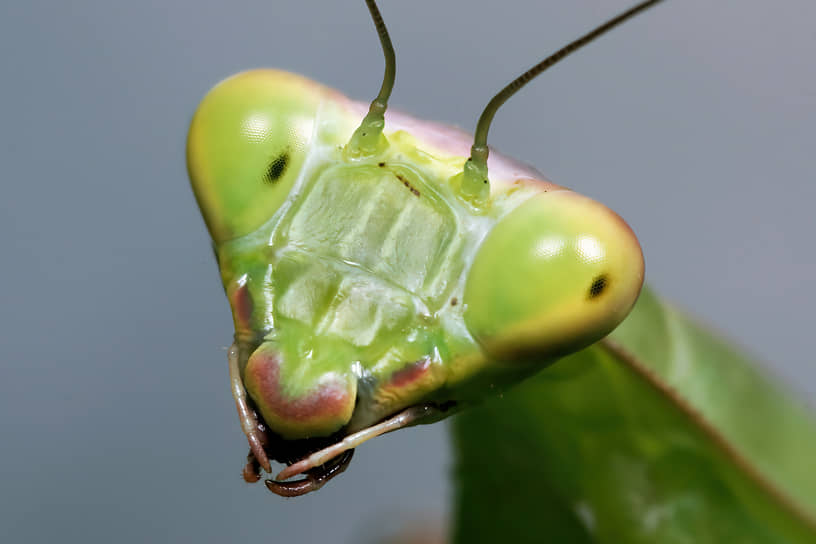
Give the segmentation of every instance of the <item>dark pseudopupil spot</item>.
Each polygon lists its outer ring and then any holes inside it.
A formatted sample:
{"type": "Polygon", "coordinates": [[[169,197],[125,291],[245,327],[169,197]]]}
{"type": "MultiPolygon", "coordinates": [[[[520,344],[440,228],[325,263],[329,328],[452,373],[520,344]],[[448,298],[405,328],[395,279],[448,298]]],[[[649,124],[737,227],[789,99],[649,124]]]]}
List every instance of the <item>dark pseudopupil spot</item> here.
{"type": "Polygon", "coordinates": [[[587,296],[589,299],[593,299],[599,297],[604,291],[608,285],[608,280],[606,275],[600,275],[594,279],[589,289],[587,296]]]}
{"type": "Polygon", "coordinates": [[[289,156],[288,151],[284,151],[279,155],[270,163],[264,176],[264,181],[268,183],[275,183],[284,173],[289,161],[289,156]]]}

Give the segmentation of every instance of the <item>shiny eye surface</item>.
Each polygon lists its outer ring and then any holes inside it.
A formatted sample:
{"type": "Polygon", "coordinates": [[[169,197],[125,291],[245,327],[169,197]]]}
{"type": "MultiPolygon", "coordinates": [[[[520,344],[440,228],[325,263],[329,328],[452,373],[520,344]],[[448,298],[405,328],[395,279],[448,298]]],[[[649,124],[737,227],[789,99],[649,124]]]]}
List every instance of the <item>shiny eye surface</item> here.
{"type": "Polygon", "coordinates": [[[299,76],[273,70],[254,70],[236,75],[218,84],[204,97],[191,122],[187,145],[187,165],[194,192],[213,240],[220,242],[250,233],[266,222],[286,198],[300,171],[311,138],[315,115],[322,99],[322,88],[299,76]]]}
{"type": "Polygon", "coordinates": [[[561,354],[595,342],[613,329],[626,315],[638,296],[643,279],[643,260],[640,247],[632,231],[621,218],[599,203],[571,191],[553,191],[532,197],[500,221],[485,239],[476,256],[467,281],[464,296],[466,323],[472,334],[492,356],[512,359],[516,353],[561,354]]]}

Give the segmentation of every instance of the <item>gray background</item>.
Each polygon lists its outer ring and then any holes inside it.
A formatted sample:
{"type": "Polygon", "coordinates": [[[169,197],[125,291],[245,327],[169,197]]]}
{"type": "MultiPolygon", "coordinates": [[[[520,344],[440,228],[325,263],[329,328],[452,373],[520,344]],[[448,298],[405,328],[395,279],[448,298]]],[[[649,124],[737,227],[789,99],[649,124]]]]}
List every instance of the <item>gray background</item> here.
{"type": "MultiPolygon", "coordinates": [[[[3,542],[356,542],[394,531],[401,521],[443,515],[449,492],[446,476],[450,460],[443,425],[401,432],[361,447],[349,471],[318,494],[287,502],[239,478],[245,448],[229,394],[224,349],[231,337],[231,322],[205,231],[187,184],[183,155],[186,126],[199,99],[220,78],[249,67],[274,66],[301,72],[356,97],[370,99],[378,88],[383,60],[362,1],[86,1],[5,1],[0,8],[0,246],[2,253],[0,297],[0,529],[3,542]]],[[[815,4],[812,0],[748,1],[674,0],[637,19],[542,77],[500,112],[490,137],[493,145],[537,166],[553,180],[602,200],[630,221],[645,249],[649,282],[756,353],[804,395],[816,396],[816,373],[811,352],[816,294],[816,156],[815,4]]],[[[392,104],[421,117],[446,121],[471,129],[482,106],[499,87],[545,54],[631,3],[618,0],[484,2],[415,0],[382,2],[397,47],[398,77],[392,104]]]]}

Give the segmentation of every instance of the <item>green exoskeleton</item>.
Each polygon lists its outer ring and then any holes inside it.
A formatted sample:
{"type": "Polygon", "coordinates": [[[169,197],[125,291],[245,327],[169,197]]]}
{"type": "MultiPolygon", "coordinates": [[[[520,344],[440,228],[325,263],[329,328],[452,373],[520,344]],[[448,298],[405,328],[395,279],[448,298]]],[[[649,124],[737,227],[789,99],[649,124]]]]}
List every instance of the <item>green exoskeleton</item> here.
{"type": "Polygon", "coordinates": [[[385,110],[395,74],[393,50],[374,2],[368,2],[385,51],[386,74],[380,94],[368,107],[303,77],[274,70],[245,71],[220,83],[202,100],[189,129],[187,160],[193,189],[210,233],[236,327],[228,359],[233,395],[250,448],[244,479],[255,482],[272,470],[270,458],[288,465],[276,477],[264,480],[269,490],[288,497],[315,490],[348,466],[353,448],[371,437],[410,425],[432,422],[462,410],[455,426],[459,476],[457,541],[657,542],[749,542],[816,541],[816,471],[804,471],[803,458],[816,459],[816,425],[810,415],[735,353],[641,289],[644,263],[637,239],[623,220],[603,205],[547,181],[535,171],[488,150],[487,131],[495,110],[517,89],[559,59],[658,1],[642,2],[544,60],[497,95],[482,114],[474,140],[459,131],[385,110]]]}

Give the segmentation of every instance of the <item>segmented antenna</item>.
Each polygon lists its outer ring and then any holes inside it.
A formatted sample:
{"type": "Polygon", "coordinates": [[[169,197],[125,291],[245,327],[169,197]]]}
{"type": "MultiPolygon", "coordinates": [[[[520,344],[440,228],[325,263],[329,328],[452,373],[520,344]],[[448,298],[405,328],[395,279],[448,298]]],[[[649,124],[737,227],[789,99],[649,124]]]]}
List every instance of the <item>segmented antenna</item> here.
{"type": "Polygon", "coordinates": [[[521,88],[541,73],[572,53],[634,16],[663,0],[648,0],[640,3],[604,23],[588,33],[565,46],[528,70],[505,87],[491,99],[480,116],[475,133],[470,157],[465,165],[460,187],[462,197],[477,207],[485,203],[489,195],[489,185],[487,171],[487,161],[489,150],[487,144],[487,137],[490,125],[497,109],[521,88]]]}
{"type": "Polygon", "coordinates": [[[396,69],[395,54],[385,23],[374,0],[365,0],[380,39],[385,59],[385,71],[381,88],[376,98],[372,101],[368,112],[360,125],[355,131],[346,149],[351,156],[357,157],[375,154],[388,144],[382,134],[384,126],[384,114],[387,108],[387,103],[394,85],[396,69]]]}

